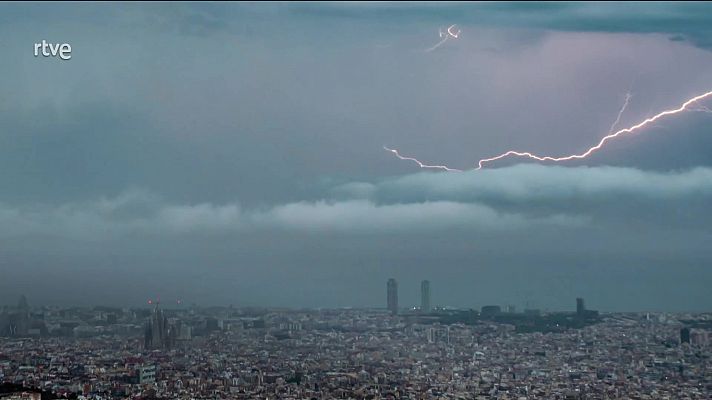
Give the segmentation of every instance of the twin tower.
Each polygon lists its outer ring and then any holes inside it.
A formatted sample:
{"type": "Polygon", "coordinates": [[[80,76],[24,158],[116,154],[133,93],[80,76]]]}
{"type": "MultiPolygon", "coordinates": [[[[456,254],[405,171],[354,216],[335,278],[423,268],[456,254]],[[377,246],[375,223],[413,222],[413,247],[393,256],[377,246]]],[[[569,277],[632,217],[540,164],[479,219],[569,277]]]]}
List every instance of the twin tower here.
{"type": "MultiPolygon", "coordinates": [[[[394,315],[398,315],[398,283],[393,277],[387,281],[387,309],[394,315]]],[[[420,311],[424,313],[428,313],[431,311],[430,292],[430,282],[424,279],[421,283],[421,306],[420,311]]]]}

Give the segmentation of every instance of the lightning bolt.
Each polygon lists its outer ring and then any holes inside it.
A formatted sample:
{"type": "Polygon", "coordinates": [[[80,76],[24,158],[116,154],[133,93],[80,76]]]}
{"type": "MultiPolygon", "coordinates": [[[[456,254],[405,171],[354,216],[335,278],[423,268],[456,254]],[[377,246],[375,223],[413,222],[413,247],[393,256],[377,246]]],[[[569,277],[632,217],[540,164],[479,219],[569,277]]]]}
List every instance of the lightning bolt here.
{"type": "Polygon", "coordinates": [[[612,134],[615,128],[619,123],[622,116],[628,105],[631,98],[632,98],[632,94],[629,92],[625,94],[625,99],[624,103],[619,111],[617,115],[617,117],[609,129],[609,134],[612,134]]]}
{"type": "Polygon", "coordinates": [[[391,149],[383,145],[384,150],[388,151],[394,154],[398,158],[402,160],[412,161],[418,164],[419,168],[430,169],[441,169],[450,172],[463,172],[462,170],[451,168],[444,165],[428,165],[423,163],[415,158],[402,156],[396,149],[391,149]]]}
{"type": "Polygon", "coordinates": [[[452,38],[457,39],[462,30],[457,29],[455,25],[449,26],[444,33],[442,29],[439,30],[439,37],[443,39],[433,46],[425,50],[425,52],[430,52],[436,49],[446,42],[448,39],[452,38]]]}
{"type": "Polygon", "coordinates": [[[454,24],[449,27],[448,26],[447,32],[450,36],[454,38],[458,38],[461,31],[458,27],[456,30],[456,25],[454,24]]]}
{"type": "MultiPolygon", "coordinates": [[[[662,118],[680,113],[684,111],[699,111],[708,112],[712,111],[708,108],[702,105],[696,105],[696,109],[690,106],[702,100],[712,97],[712,90],[689,99],[676,108],[665,110],[634,125],[608,134],[601,139],[597,144],[589,148],[583,153],[557,157],[551,156],[542,156],[527,152],[511,150],[493,157],[480,159],[474,169],[479,170],[483,168],[485,164],[511,156],[529,158],[538,161],[544,161],[559,162],[577,159],[583,159],[600,149],[609,141],[623,135],[630,134],[658,121],[662,118]]],[[[432,168],[458,172],[463,171],[443,165],[427,165],[414,158],[401,156],[396,149],[383,148],[393,153],[400,159],[414,161],[422,168],[432,168]]],[[[623,112],[627,106],[631,97],[627,94],[624,105],[618,115],[618,117],[612,126],[611,131],[617,125],[623,112]]]]}

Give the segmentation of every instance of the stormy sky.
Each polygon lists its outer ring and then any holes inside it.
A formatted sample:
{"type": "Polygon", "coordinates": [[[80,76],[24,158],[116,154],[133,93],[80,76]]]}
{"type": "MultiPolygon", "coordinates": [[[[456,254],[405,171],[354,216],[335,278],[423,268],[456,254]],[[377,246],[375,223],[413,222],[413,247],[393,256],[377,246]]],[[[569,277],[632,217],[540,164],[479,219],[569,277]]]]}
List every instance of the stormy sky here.
{"type": "Polygon", "coordinates": [[[14,304],[23,293],[33,305],[142,305],[150,298],[208,305],[316,307],[385,307],[387,278],[398,279],[401,306],[419,304],[419,280],[430,279],[433,305],[477,308],[489,304],[556,310],[573,310],[575,297],[585,297],[588,307],[605,311],[703,311],[712,308],[709,286],[712,282],[712,113],[690,110],[613,141],[586,160],[555,164],[505,158],[486,169],[461,173],[426,171],[383,150],[383,145],[428,162],[469,170],[481,159],[513,149],[557,156],[585,151],[608,132],[629,91],[632,96],[618,126],[626,127],[712,89],[712,3],[541,3],[265,3],[95,3],[91,4],[1,3],[0,10],[0,304],[14,304]],[[34,57],[33,44],[42,40],[72,45],[72,60],[34,57]],[[462,30],[460,36],[427,53],[439,41],[438,30],[454,23],[462,30]]]}

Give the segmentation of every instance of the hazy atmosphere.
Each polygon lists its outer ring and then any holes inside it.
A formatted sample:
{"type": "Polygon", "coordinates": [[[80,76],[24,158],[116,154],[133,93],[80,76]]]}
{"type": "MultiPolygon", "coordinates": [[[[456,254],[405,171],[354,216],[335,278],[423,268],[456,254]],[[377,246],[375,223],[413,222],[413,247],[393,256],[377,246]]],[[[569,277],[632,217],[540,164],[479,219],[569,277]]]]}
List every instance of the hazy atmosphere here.
{"type": "Polygon", "coordinates": [[[712,99],[610,142],[586,159],[555,163],[505,157],[475,171],[478,160],[514,150],[557,156],[585,152],[615,127],[622,129],[712,90],[712,3],[603,4],[436,3],[94,4],[1,3],[0,18],[0,304],[14,304],[23,293],[33,305],[142,305],[149,299],[209,305],[312,307],[386,307],[386,280],[398,279],[401,306],[419,304],[421,279],[431,281],[433,305],[477,308],[489,304],[572,311],[579,296],[592,308],[604,311],[698,311],[712,308],[712,212],[712,110],[712,99]],[[41,40],[72,44],[72,60],[34,57],[32,45],[41,40]],[[384,145],[428,164],[445,164],[466,172],[424,169],[385,150],[384,145]],[[458,37],[446,35],[454,23],[458,37]]]}

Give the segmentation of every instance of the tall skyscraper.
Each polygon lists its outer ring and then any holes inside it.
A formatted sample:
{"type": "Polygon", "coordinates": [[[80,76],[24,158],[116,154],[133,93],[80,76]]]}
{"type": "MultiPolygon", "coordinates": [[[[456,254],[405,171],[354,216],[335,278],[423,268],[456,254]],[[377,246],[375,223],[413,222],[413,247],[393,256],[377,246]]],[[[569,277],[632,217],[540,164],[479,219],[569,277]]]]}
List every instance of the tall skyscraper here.
{"type": "Polygon", "coordinates": [[[388,310],[390,310],[393,315],[397,315],[398,311],[398,305],[397,282],[394,278],[390,278],[387,283],[387,304],[388,310]]]}
{"type": "Polygon", "coordinates": [[[429,280],[423,280],[421,283],[421,311],[425,313],[429,313],[431,311],[430,284],[429,280]]]}
{"type": "Polygon", "coordinates": [[[585,312],[584,298],[577,298],[576,301],[576,312],[578,316],[584,316],[585,312]]]}

